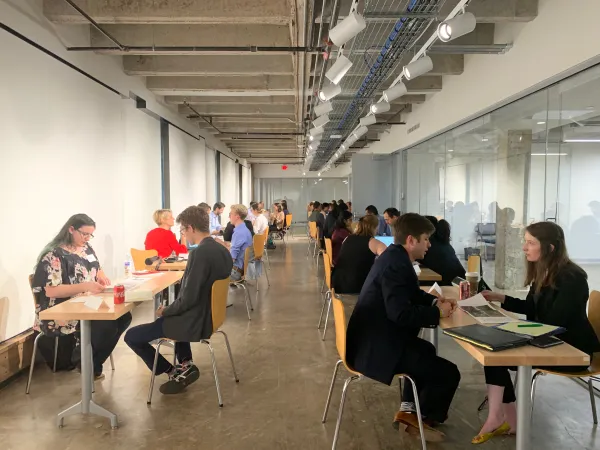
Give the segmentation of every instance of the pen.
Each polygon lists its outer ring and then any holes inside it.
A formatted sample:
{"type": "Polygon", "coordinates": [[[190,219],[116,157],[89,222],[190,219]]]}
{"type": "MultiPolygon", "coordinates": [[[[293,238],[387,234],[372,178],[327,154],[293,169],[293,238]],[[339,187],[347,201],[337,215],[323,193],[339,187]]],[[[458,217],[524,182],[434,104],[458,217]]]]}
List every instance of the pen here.
{"type": "Polygon", "coordinates": [[[519,324],[516,326],[521,327],[540,327],[544,325],[536,323],[532,323],[530,324],[519,324]]]}

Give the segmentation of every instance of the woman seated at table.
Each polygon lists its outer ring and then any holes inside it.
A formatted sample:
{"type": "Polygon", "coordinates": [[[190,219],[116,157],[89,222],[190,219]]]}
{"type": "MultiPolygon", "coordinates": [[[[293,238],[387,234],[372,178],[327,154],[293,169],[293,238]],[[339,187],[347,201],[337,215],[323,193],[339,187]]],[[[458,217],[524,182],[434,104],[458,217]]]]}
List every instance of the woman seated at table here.
{"type": "Polygon", "coordinates": [[[431,245],[424,258],[419,262],[425,266],[441,275],[442,281],[438,284],[448,286],[452,285],[452,280],[457,277],[465,278],[465,269],[457,258],[455,250],[450,243],[450,236],[451,228],[449,223],[445,220],[438,220],[432,216],[426,216],[435,228],[434,234],[430,236],[430,243],[431,245]]]}
{"type": "Polygon", "coordinates": [[[185,241],[185,237],[182,237],[181,244],[177,241],[175,234],[170,230],[174,225],[174,218],[171,209],[159,209],[153,213],[153,220],[158,226],[147,234],[145,241],[145,250],[156,250],[160,258],[168,258],[173,252],[178,255],[182,253],[187,253],[188,249],[185,241]]]}
{"type": "Polygon", "coordinates": [[[278,202],[274,206],[275,210],[271,217],[272,224],[269,227],[269,232],[277,232],[282,230],[283,226],[284,218],[285,218],[282,207],[278,202]]]}
{"type": "MultiPolygon", "coordinates": [[[[586,308],[589,294],[587,276],[584,270],[570,260],[566,249],[564,233],[561,227],[551,222],[539,222],[528,226],[525,231],[523,250],[525,254],[527,268],[525,284],[531,286],[525,301],[490,291],[483,291],[484,297],[489,301],[500,302],[505,310],[526,315],[528,320],[556,326],[564,327],[567,331],[558,337],[591,357],[593,353],[600,351],[600,343],[586,315],[586,308]]],[[[515,403],[516,398],[508,367],[489,367],[484,367],[489,405],[488,417],[479,434],[471,442],[479,444],[501,434],[516,433],[517,415],[515,403]]],[[[551,369],[567,372],[580,372],[588,367],[569,366],[571,367],[551,367],[551,369]]]]}
{"type": "Polygon", "coordinates": [[[340,211],[338,218],[336,222],[332,236],[332,263],[334,267],[337,263],[339,258],[340,251],[343,243],[348,236],[352,234],[351,226],[352,222],[352,214],[347,211],[340,211]]]}
{"type": "MultiPolygon", "coordinates": [[[[32,285],[36,303],[36,319],[34,328],[45,335],[54,337],[68,335],[75,333],[78,341],[79,321],[39,321],[39,312],[85,293],[100,294],[106,286],[110,285],[110,281],[104,273],[93,249],[88,243],[95,230],[95,222],[86,214],[76,214],[69,219],[54,238],[43,250],[38,258],[32,285]]],[[[91,321],[91,340],[93,353],[94,373],[96,379],[103,378],[102,366],[114,349],[121,335],[131,323],[132,315],[128,313],[114,321],[91,321]]],[[[72,354],[74,364],[79,364],[80,358],[79,343],[72,354]]]]}
{"type": "Polygon", "coordinates": [[[380,255],[386,249],[386,245],[374,238],[379,222],[377,216],[364,216],[359,221],[354,235],[349,235],[344,241],[339,254],[332,277],[332,283],[336,292],[342,294],[356,294],[360,293],[361,289],[374,262],[376,256],[380,255]]]}

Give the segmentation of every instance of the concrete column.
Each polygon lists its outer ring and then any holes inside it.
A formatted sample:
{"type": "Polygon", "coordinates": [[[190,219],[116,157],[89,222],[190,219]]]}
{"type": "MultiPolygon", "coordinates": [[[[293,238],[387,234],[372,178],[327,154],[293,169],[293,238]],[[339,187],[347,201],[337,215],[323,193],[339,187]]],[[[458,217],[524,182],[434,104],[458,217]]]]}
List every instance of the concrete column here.
{"type": "Polygon", "coordinates": [[[496,240],[495,283],[496,287],[510,290],[523,288],[525,269],[525,261],[522,249],[522,239],[527,207],[532,134],[530,130],[510,130],[500,140],[498,152],[497,169],[497,188],[498,208],[496,212],[496,240]]]}

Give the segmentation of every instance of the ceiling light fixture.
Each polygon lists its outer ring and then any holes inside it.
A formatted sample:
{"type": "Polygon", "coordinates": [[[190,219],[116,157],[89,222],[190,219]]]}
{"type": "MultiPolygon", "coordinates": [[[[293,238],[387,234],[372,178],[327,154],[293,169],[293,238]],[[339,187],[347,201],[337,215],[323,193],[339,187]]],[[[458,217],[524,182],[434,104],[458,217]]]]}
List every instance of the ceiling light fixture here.
{"type": "Polygon", "coordinates": [[[328,114],[325,114],[313,120],[313,126],[319,128],[323,127],[325,125],[329,122],[329,118],[328,114]]]}
{"type": "Polygon", "coordinates": [[[360,119],[360,125],[363,126],[368,126],[376,123],[376,116],[374,115],[369,115],[360,119]]]}
{"type": "Polygon", "coordinates": [[[363,17],[359,13],[353,12],[329,31],[329,40],[339,47],[341,46],[354,37],[366,27],[366,23],[363,17]]]}
{"type": "Polygon", "coordinates": [[[330,85],[323,87],[321,91],[319,93],[319,99],[324,102],[330,100],[341,93],[342,89],[340,85],[330,84],[330,85]]]}
{"type": "Polygon", "coordinates": [[[545,121],[541,121],[537,122],[537,125],[542,125],[546,123],[545,121]]]}
{"type": "Polygon", "coordinates": [[[361,137],[368,132],[368,128],[366,126],[362,126],[358,128],[353,134],[357,139],[361,137]]]}
{"type": "Polygon", "coordinates": [[[443,42],[448,42],[473,31],[476,26],[476,18],[471,12],[465,12],[441,23],[439,25],[437,29],[437,37],[443,42]]]}
{"type": "Polygon", "coordinates": [[[451,149],[446,150],[449,152],[453,152],[455,150],[451,149]]]}
{"type": "Polygon", "coordinates": [[[322,134],[324,131],[325,130],[321,127],[314,127],[316,128],[312,128],[309,132],[312,137],[315,137],[322,134]]]}
{"type": "Polygon", "coordinates": [[[342,137],[342,135],[338,134],[334,134],[330,135],[330,138],[333,139],[341,139],[342,137]]]}
{"type": "Polygon", "coordinates": [[[353,65],[352,61],[343,55],[339,55],[334,64],[329,68],[325,74],[325,77],[331,81],[332,83],[337,85],[353,65]]]}
{"type": "Polygon", "coordinates": [[[564,142],[569,143],[600,143],[600,139],[596,138],[573,138],[571,139],[565,139],[564,142]]]}
{"type": "Polygon", "coordinates": [[[424,56],[412,62],[403,68],[403,72],[404,76],[407,80],[411,80],[416,78],[432,70],[433,68],[433,64],[431,58],[428,56],[424,56]]]}
{"type": "Polygon", "coordinates": [[[395,85],[396,86],[391,87],[383,92],[383,97],[385,101],[390,102],[406,94],[407,93],[407,89],[404,83],[400,82],[395,85]]]}
{"type": "Polygon", "coordinates": [[[370,110],[372,114],[378,114],[386,112],[390,110],[391,106],[387,101],[382,101],[378,103],[376,103],[371,105],[370,110]]]}
{"type": "Polygon", "coordinates": [[[320,104],[314,108],[314,112],[317,117],[328,113],[332,111],[333,110],[333,106],[331,102],[326,102],[320,104]]]}

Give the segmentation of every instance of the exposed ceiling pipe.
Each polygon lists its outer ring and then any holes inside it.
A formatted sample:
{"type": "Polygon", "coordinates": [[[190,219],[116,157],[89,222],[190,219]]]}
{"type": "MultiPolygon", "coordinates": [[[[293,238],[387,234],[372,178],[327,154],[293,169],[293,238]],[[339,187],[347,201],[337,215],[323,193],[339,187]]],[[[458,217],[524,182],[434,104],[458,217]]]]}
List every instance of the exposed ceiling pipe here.
{"type": "Polygon", "coordinates": [[[68,4],[87,20],[93,26],[102,34],[106,37],[117,46],[119,50],[124,51],[125,47],[109,33],[102,28],[97,22],[71,0],[65,0],[68,4]]]}
{"type": "Polygon", "coordinates": [[[321,52],[325,47],[287,46],[283,46],[279,47],[275,46],[178,46],[129,46],[119,44],[119,47],[99,46],[67,47],[67,51],[112,51],[135,52],[142,52],[179,53],[192,53],[196,52],[201,53],[253,53],[262,52],[267,53],[271,52],[282,53],[300,53],[321,52]]]}

